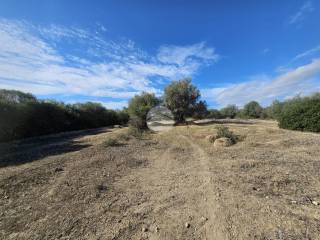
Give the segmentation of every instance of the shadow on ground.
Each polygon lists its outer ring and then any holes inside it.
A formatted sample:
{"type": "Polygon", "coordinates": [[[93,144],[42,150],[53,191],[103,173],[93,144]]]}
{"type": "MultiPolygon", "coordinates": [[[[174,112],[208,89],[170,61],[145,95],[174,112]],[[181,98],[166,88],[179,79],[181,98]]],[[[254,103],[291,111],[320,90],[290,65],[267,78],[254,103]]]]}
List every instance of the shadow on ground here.
{"type": "Polygon", "coordinates": [[[56,134],[52,135],[33,138],[5,143],[0,143],[0,168],[10,166],[18,165],[42,159],[49,156],[58,155],[70,152],[78,151],[84,148],[90,147],[92,144],[83,143],[79,141],[75,141],[75,139],[85,136],[92,135],[96,135],[105,132],[110,131],[105,128],[94,129],[78,131],[73,132],[56,134]]]}

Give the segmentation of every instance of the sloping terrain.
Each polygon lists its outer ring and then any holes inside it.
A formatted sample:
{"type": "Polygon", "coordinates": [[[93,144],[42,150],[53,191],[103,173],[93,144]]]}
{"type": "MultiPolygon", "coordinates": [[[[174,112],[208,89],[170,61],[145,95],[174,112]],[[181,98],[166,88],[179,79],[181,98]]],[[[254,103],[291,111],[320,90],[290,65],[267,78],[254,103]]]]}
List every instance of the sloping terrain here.
{"type": "Polygon", "coordinates": [[[230,147],[217,149],[210,143],[205,140],[205,136],[215,132],[215,125],[176,127],[167,132],[148,134],[138,139],[132,136],[128,137],[128,129],[101,129],[53,136],[0,145],[0,239],[178,239],[320,239],[320,206],[315,204],[320,202],[320,135],[282,130],[278,129],[276,122],[266,121],[259,121],[248,124],[225,124],[244,140],[230,147]],[[118,138],[120,143],[111,146],[105,143],[108,138],[118,138]]]}

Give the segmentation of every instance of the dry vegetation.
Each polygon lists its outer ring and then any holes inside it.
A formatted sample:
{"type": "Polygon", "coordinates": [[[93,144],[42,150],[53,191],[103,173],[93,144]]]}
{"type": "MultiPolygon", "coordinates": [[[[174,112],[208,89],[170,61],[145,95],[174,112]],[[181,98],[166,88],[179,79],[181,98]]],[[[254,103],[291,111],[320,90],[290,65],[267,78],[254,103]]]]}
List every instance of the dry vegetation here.
{"type": "Polygon", "coordinates": [[[274,121],[252,121],[248,123],[224,123],[241,139],[236,144],[226,148],[214,148],[212,143],[205,138],[209,134],[216,134],[218,124],[210,124],[203,126],[178,126],[167,132],[143,134],[138,137],[128,133],[128,129],[103,129],[64,134],[0,145],[0,239],[179,239],[320,239],[320,206],[315,204],[320,203],[320,135],[279,129],[274,121]]]}

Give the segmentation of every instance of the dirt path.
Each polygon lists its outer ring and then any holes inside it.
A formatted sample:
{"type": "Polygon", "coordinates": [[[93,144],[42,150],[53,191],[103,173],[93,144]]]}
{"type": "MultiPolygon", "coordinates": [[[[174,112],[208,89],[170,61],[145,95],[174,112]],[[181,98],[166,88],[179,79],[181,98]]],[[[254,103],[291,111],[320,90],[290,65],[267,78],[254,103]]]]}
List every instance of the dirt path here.
{"type": "Polygon", "coordinates": [[[128,135],[127,129],[110,130],[110,129],[44,138],[6,146],[0,150],[9,154],[0,156],[0,239],[87,239],[134,240],[149,239],[153,240],[192,239],[318,239],[320,226],[320,209],[311,201],[319,201],[319,149],[320,139],[319,135],[305,134],[280,130],[272,123],[261,122],[261,125],[232,125],[232,130],[246,137],[244,141],[226,149],[215,149],[204,138],[215,126],[177,127],[167,132],[145,135],[142,139],[128,135]],[[119,143],[112,146],[106,144],[107,138],[117,138],[119,143]]]}

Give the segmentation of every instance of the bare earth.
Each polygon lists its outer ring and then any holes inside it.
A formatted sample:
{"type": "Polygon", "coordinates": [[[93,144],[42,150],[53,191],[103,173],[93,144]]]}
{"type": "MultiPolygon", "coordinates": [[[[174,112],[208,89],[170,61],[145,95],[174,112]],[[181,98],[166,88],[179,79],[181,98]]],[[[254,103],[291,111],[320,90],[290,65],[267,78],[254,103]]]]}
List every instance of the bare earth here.
{"type": "Polygon", "coordinates": [[[320,202],[320,134],[296,132],[278,129],[277,124],[271,121],[257,121],[252,124],[226,123],[234,133],[242,136],[243,140],[230,147],[217,149],[210,143],[205,140],[205,136],[215,132],[215,124],[203,126],[184,126],[172,128],[170,131],[145,135],[142,140],[134,138],[126,139],[127,129],[101,129],[47,137],[9,144],[0,144],[0,239],[166,239],[320,239],[320,206],[315,204],[320,202]],[[111,137],[120,138],[120,144],[108,147],[104,142],[111,137]]]}

